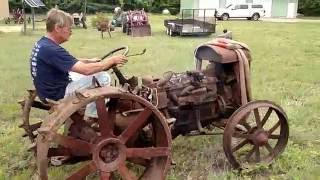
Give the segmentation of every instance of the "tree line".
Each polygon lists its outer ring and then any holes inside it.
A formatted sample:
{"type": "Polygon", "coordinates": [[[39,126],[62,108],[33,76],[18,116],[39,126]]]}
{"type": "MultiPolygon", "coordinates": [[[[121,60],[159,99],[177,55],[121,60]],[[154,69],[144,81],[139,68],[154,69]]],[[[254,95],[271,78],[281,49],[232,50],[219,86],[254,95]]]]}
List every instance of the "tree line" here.
{"type": "MultiPolygon", "coordinates": [[[[162,11],[165,8],[169,9],[172,14],[178,13],[180,9],[180,0],[41,0],[47,5],[45,6],[49,9],[57,5],[62,9],[71,12],[80,11],[83,6],[84,2],[87,1],[87,9],[89,13],[94,13],[99,11],[106,12],[112,12],[115,7],[120,6],[126,10],[131,9],[145,9],[146,11],[158,13],[162,11]]],[[[298,12],[307,16],[320,16],[320,0],[299,0],[298,12]]],[[[9,5],[10,9],[21,8],[21,0],[9,0],[9,5]]]]}
{"type": "MultiPolygon", "coordinates": [[[[54,7],[57,5],[61,9],[71,13],[80,11],[84,8],[84,4],[87,4],[87,13],[104,12],[113,12],[114,8],[119,6],[123,8],[124,10],[143,9],[148,12],[159,13],[165,8],[169,9],[172,14],[177,14],[180,10],[180,0],[41,0],[47,6],[41,11],[46,11],[46,10],[54,7]]],[[[21,0],[9,0],[9,5],[10,9],[21,8],[21,0]]],[[[27,11],[28,13],[28,8],[27,11]]],[[[37,10],[40,11],[42,10],[37,10]]]]}
{"type": "Polygon", "coordinates": [[[305,15],[306,16],[320,16],[320,0],[299,0],[298,12],[305,15]]]}

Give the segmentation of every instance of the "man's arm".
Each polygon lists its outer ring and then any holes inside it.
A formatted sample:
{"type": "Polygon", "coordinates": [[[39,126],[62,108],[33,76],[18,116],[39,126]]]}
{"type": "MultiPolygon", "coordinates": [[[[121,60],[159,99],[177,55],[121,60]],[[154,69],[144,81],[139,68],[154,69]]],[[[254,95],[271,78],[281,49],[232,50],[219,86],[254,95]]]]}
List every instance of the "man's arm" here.
{"type": "Polygon", "coordinates": [[[117,55],[104,60],[100,62],[87,63],[80,61],[79,61],[72,66],[71,71],[79,73],[85,75],[91,75],[95,73],[110,69],[113,66],[115,66],[119,64],[121,65],[126,63],[127,61],[126,57],[122,55],[117,55]]]}
{"type": "Polygon", "coordinates": [[[99,62],[102,60],[98,58],[78,58],[76,59],[84,63],[94,63],[99,62]]]}

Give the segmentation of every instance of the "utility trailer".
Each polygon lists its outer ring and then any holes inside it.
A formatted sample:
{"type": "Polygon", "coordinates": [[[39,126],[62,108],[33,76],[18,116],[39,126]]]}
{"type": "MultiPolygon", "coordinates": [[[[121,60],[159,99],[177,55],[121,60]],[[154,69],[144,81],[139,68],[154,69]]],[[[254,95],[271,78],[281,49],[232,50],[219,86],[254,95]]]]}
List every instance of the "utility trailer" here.
{"type": "Polygon", "coordinates": [[[164,20],[164,27],[165,25],[167,35],[172,36],[181,35],[179,36],[191,35],[189,36],[198,35],[209,35],[213,33],[215,33],[216,25],[216,9],[183,9],[181,13],[182,18],[164,20]]]}

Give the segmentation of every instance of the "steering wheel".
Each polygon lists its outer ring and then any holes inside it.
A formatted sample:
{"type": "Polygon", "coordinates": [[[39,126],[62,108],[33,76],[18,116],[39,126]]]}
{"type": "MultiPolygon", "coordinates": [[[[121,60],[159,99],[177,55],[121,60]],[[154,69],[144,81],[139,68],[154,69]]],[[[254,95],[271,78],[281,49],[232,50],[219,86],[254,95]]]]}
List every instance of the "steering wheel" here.
{"type": "MultiPolygon", "coordinates": [[[[122,54],[122,55],[126,56],[128,54],[129,50],[128,46],[122,46],[124,47],[120,47],[113,50],[108,53],[101,58],[102,60],[102,61],[106,58],[110,56],[119,51],[123,51],[122,54]]],[[[117,77],[119,81],[119,82],[122,86],[126,83],[128,83],[128,81],[123,75],[119,69],[115,66],[113,66],[112,69],[115,74],[117,77]]]]}
{"type": "Polygon", "coordinates": [[[126,56],[128,54],[129,50],[128,46],[125,46],[121,47],[114,49],[113,50],[109,52],[101,58],[102,60],[110,56],[119,51],[123,51],[122,54],[122,55],[126,56]]]}

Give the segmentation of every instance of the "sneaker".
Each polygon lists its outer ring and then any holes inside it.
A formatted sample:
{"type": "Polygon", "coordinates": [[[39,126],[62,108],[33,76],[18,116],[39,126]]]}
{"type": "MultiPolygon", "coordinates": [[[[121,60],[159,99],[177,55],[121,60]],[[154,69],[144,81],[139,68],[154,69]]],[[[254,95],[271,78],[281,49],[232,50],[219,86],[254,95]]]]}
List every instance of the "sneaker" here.
{"type": "Polygon", "coordinates": [[[70,159],[70,156],[54,156],[50,158],[50,164],[54,166],[60,166],[64,163],[70,159]]]}

